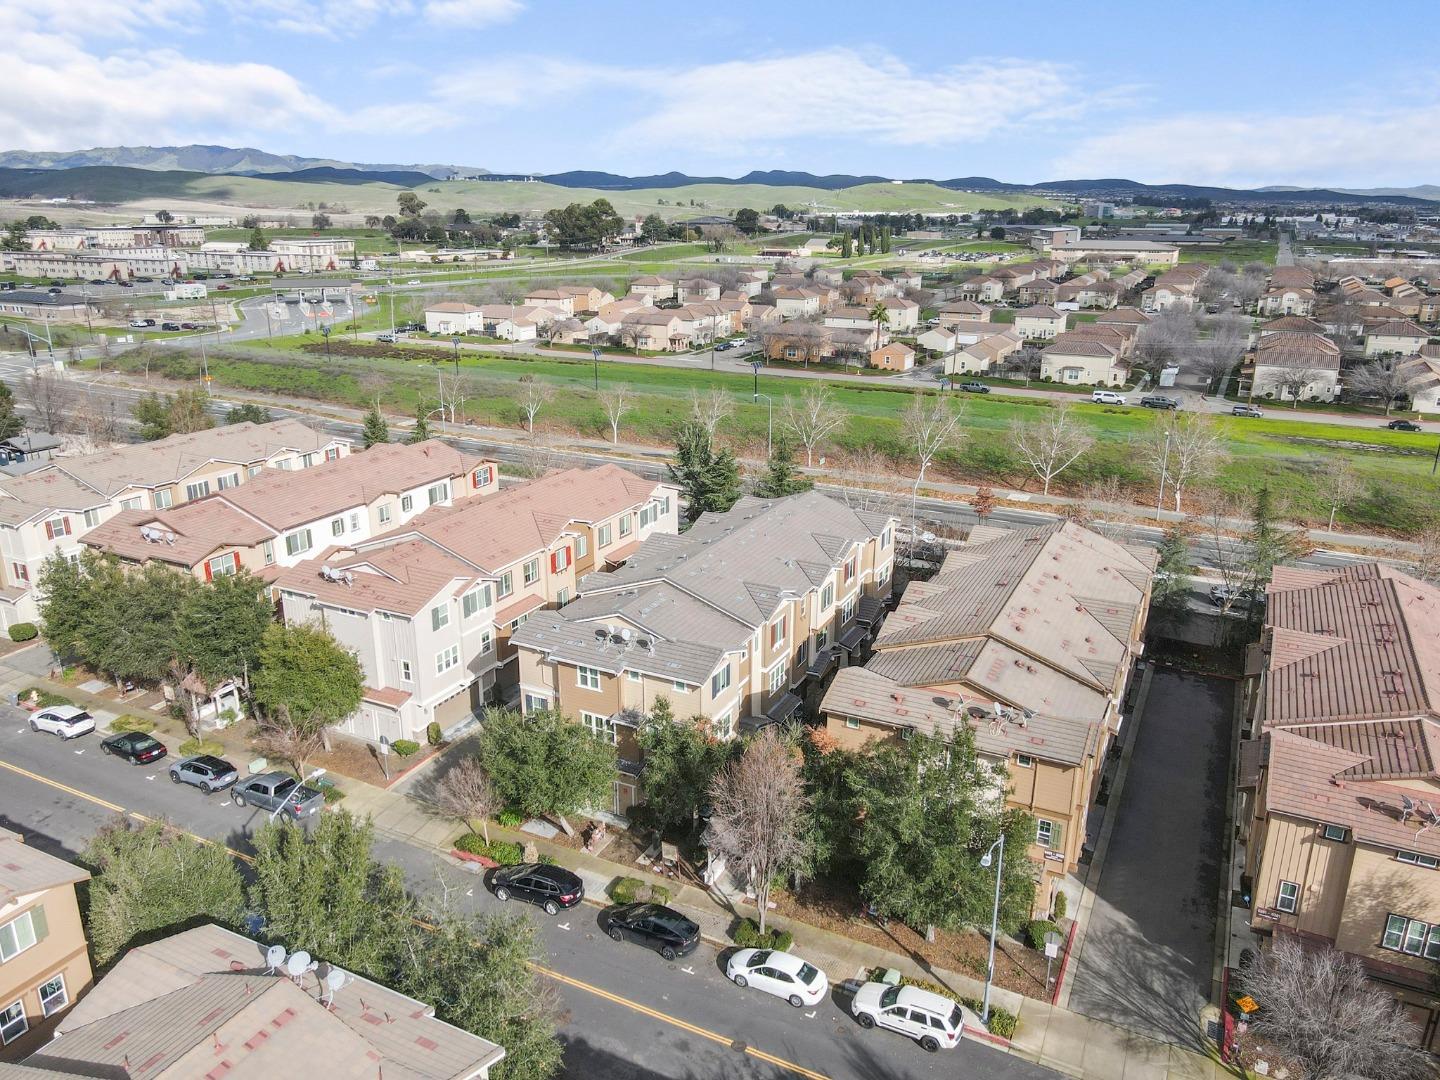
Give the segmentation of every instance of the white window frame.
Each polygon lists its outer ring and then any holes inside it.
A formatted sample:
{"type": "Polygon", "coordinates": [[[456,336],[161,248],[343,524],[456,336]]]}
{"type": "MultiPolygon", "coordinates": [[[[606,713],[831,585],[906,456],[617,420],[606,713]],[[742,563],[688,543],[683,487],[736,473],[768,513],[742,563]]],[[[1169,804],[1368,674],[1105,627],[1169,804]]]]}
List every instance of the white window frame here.
{"type": "Polygon", "coordinates": [[[540,579],[539,558],[532,559],[523,564],[522,569],[522,579],[525,586],[533,585],[540,579]]]}
{"type": "Polygon", "coordinates": [[[433,506],[444,502],[449,499],[449,484],[445,480],[438,483],[430,485],[427,489],[427,495],[428,505],[433,506]]]}
{"type": "Polygon", "coordinates": [[[83,512],[83,518],[84,524],[87,529],[92,529],[96,527],[100,524],[100,518],[98,509],[88,509],[83,512]]]}
{"type": "Polygon", "coordinates": [[[388,524],[391,520],[392,512],[390,504],[386,501],[378,506],[378,520],[380,524],[388,524]]]}
{"type": "Polygon", "coordinates": [[[438,631],[448,626],[450,622],[450,615],[447,602],[442,602],[441,604],[433,606],[430,611],[432,619],[432,631],[438,631]]]}
{"type": "Polygon", "coordinates": [[[1277,887],[1276,910],[1288,914],[1297,914],[1300,898],[1300,887],[1299,883],[1281,880],[1277,887]]]}
{"type": "Polygon", "coordinates": [[[436,654],[436,674],[440,675],[459,665],[460,661],[460,652],[458,644],[452,644],[436,654]]]}
{"type": "Polygon", "coordinates": [[[854,730],[858,730],[862,724],[859,719],[851,717],[846,717],[844,721],[844,725],[847,729],[854,730]]]}
{"type": "Polygon", "coordinates": [[[1408,851],[1398,850],[1395,856],[1398,861],[1408,864],[1430,869],[1440,868],[1440,860],[1433,856],[1408,851]]]}
{"type": "Polygon", "coordinates": [[[1036,818],[1036,844],[1051,851],[1054,840],[1055,823],[1048,819],[1036,818]]]}
{"type": "Polygon", "coordinates": [[[601,687],[601,674],[600,669],[584,665],[577,665],[576,670],[578,688],[598,691],[601,687]]]}
{"type": "Polygon", "coordinates": [[[636,669],[626,669],[626,676],[628,681],[639,682],[643,680],[643,673],[636,669]]]}
{"type": "Polygon", "coordinates": [[[414,502],[413,495],[409,494],[404,494],[401,498],[401,511],[408,514],[413,508],[414,502]]]}
{"type": "Polygon", "coordinates": [[[619,517],[619,534],[621,538],[629,536],[633,530],[633,524],[631,516],[628,512],[619,517]]]}
{"type": "Polygon", "coordinates": [[[712,719],[712,732],[715,738],[722,740],[728,740],[734,736],[734,717],[732,711],[727,710],[724,714],[712,719]]]}
{"type": "Polygon", "coordinates": [[[833,583],[827,582],[821,593],[820,600],[820,612],[828,611],[833,606],[834,598],[835,588],[833,583]]]}
{"type": "Polygon", "coordinates": [[[408,683],[413,683],[413,674],[410,661],[406,659],[399,659],[399,678],[401,682],[408,683]]]}
{"type": "Polygon", "coordinates": [[[573,540],[574,550],[574,557],[577,559],[585,557],[588,553],[589,549],[589,540],[586,534],[582,533],[576,535],[573,540]]]}
{"type": "Polygon", "coordinates": [[[1034,767],[1035,761],[1033,757],[1027,754],[1017,753],[1014,759],[1014,763],[1017,767],[1022,768],[1030,769],[1034,767]]]}
{"type": "Polygon", "coordinates": [[[580,715],[581,723],[596,736],[612,745],[617,744],[617,738],[613,721],[608,716],[581,710],[580,715]]]}
{"type": "Polygon", "coordinates": [[[302,528],[286,534],[285,540],[287,555],[293,557],[303,554],[313,549],[313,537],[310,528],[302,528]],[[291,541],[295,541],[293,547],[291,541]]]}
{"type": "Polygon", "coordinates": [[[772,694],[779,692],[784,688],[786,680],[787,666],[785,659],[781,659],[767,671],[767,680],[768,692],[772,694]]]}
{"type": "Polygon", "coordinates": [[[33,909],[29,909],[0,926],[0,963],[7,963],[35,946],[39,940],[34,928],[33,917],[33,909]],[[13,943],[7,953],[4,941],[7,930],[13,943]],[[28,933],[28,942],[23,935],[28,933]],[[23,925],[24,934],[20,930],[23,925]]]}
{"type": "Polygon", "coordinates": [[[731,664],[727,661],[721,668],[713,673],[710,681],[712,698],[716,698],[732,684],[731,664]]]}
{"type": "Polygon", "coordinates": [[[672,690],[676,692],[685,693],[689,692],[689,686],[684,682],[680,680],[672,680],[672,690]]]}
{"type": "Polygon", "coordinates": [[[608,522],[600,526],[598,530],[597,543],[598,547],[602,548],[610,546],[612,539],[612,527],[608,522]]]}
{"type": "Polygon", "coordinates": [[[499,576],[497,583],[497,599],[503,599],[513,593],[513,571],[508,570],[499,576]]]}
{"type": "Polygon", "coordinates": [[[331,521],[332,536],[338,537],[343,536],[345,529],[345,522],[343,517],[337,517],[331,521]]]}
{"type": "Polygon", "coordinates": [[[1348,842],[1350,838],[1350,831],[1348,827],[1331,824],[1321,824],[1321,835],[1325,840],[1341,842],[1348,842]]]}
{"type": "Polygon", "coordinates": [[[68,991],[65,982],[63,972],[58,972],[37,987],[37,995],[40,1001],[42,1014],[47,1018],[69,1006],[68,991]],[[58,995],[53,991],[47,996],[46,987],[58,982],[58,995]],[[59,1000],[56,1005],[57,995],[59,1000]]]}
{"type": "Polygon", "coordinates": [[[208,479],[187,483],[186,488],[186,500],[190,501],[210,495],[210,485],[208,479]]]}
{"type": "Polygon", "coordinates": [[[0,1011],[0,1045],[7,1045],[24,1035],[28,1030],[28,1020],[26,1016],[22,1000],[17,999],[4,1009],[0,1011]]]}
{"type": "Polygon", "coordinates": [[[273,539],[265,539],[262,543],[262,549],[264,565],[268,566],[274,564],[276,559],[273,539]]]}
{"type": "Polygon", "coordinates": [[[173,494],[169,488],[161,488],[155,490],[153,494],[153,501],[156,509],[162,509],[170,507],[173,503],[173,494]]]}

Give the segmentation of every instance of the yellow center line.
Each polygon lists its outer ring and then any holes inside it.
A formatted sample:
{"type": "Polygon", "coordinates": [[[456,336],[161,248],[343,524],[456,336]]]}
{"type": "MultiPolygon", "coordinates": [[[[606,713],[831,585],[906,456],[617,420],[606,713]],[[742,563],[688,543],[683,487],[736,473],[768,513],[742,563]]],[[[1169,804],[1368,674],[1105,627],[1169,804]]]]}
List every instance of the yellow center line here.
{"type": "MultiPolygon", "coordinates": [[[[681,1029],[697,1036],[727,1047],[735,1043],[735,1039],[690,1023],[681,1019],[531,961],[526,962],[531,969],[546,977],[681,1029]]],[[[142,822],[153,821],[150,817],[0,759],[0,768],[4,769],[119,814],[128,816],[142,822]]],[[[745,1054],[810,1080],[832,1080],[828,1076],[747,1045],[745,1054]]],[[[205,837],[171,826],[176,832],[202,843],[222,847],[235,858],[253,864],[253,857],[205,837]]],[[[417,925],[434,930],[429,924],[415,920],[417,925]]]]}

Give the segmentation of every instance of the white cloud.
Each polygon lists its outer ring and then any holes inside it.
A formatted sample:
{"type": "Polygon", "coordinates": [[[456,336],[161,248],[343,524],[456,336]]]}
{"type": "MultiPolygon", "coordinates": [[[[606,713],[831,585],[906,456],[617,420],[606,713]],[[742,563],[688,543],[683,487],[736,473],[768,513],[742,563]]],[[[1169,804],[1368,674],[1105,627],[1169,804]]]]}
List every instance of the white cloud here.
{"type": "Polygon", "coordinates": [[[77,37],[100,37],[134,39],[143,31],[162,29],[173,32],[191,28],[194,21],[204,14],[199,0],[67,0],[52,4],[34,4],[21,0],[0,0],[0,22],[10,31],[33,30],[77,37]]]}
{"type": "Polygon", "coordinates": [[[424,14],[430,21],[440,24],[470,28],[510,21],[523,10],[523,4],[518,0],[428,0],[424,5],[424,14]]]}
{"type": "Polygon", "coordinates": [[[1440,147],[1424,135],[1440,123],[1440,103],[1411,100],[1392,110],[1338,111],[1316,114],[1238,116],[1193,114],[1137,123],[1103,134],[1083,139],[1055,162],[1056,179],[1124,177],[1150,182],[1208,183],[1235,186],[1286,184],[1305,186],[1368,186],[1432,182],[1440,171],[1440,147]]]}

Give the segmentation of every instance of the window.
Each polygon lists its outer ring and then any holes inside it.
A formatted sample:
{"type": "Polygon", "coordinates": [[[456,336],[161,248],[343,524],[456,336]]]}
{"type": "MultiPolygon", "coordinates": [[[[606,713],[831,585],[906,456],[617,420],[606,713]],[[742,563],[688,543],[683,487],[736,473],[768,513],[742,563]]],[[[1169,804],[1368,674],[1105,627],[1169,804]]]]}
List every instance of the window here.
{"type": "Polygon", "coordinates": [[[238,555],[235,551],[207,560],[205,574],[206,580],[212,580],[216,578],[238,573],[239,565],[238,555]]]}
{"type": "Polygon", "coordinates": [[[226,474],[219,477],[217,483],[218,490],[223,491],[240,485],[240,474],[237,472],[230,474],[226,474]]]}
{"type": "Polygon", "coordinates": [[[360,527],[360,517],[358,511],[352,511],[349,516],[349,527],[351,531],[358,531],[360,527]]]}
{"type": "Polygon", "coordinates": [[[513,591],[513,571],[507,571],[499,577],[497,588],[497,598],[503,598],[510,595],[513,591]]]}
{"type": "Polygon", "coordinates": [[[853,557],[844,564],[844,583],[848,583],[855,579],[856,571],[856,560],[853,557]]]}
{"type": "Polygon", "coordinates": [[[47,539],[54,539],[71,534],[70,519],[64,515],[49,520],[45,523],[45,527],[47,539]]]}
{"type": "Polygon", "coordinates": [[[210,493],[210,485],[208,480],[197,481],[186,485],[186,496],[187,500],[194,500],[206,496],[210,493]]]}
{"type": "Polygon", "coordinates": [[[438,631],[448,625],[450,621],[450,617],[448,609],[448,604],[442,603],[431,608],[432,624],[432,630],[438,631]]]}
{"type": "Polygon", "coordinates": [[[1276,906],[1279,911],[1292,914],[1298,911],[1299,884],[1282,880],[1279,884],[1279,891],[1276,906]]]}
{"type": "Polygon", "coordinates": [[[491,586],[487,583],[470,590],[462,598],[462,616],[466,619],[471,618],[484,608],[489,607],[491,603],[490,596],[491,586]]]}
{"type": "Polygon", "coordinates": [[[310,529],[301,529],[286,535],[285,540],[287,554],[292,557],[299,555],[311,549],[313,545],[310,529]]]}
{"type": "Polygon", "coordinates": [[[482,653],[489,652],[493,646],[493,638],[492,631],[488,630],[482,631],[480,642],[480,649],[482,653]]]}
{"type": "MultiPolygon", "coordinates": [[[[262,473],[264,466],[256,465],[247,468],[247,477],[254,478],[262,473]]],[[[157,506],[158,504],[158,492],[157,494],[157,506]]]]}
{"type": "Polygon", "coordinates": [[[335,446],[326,447],[325,454],[325,460],[328,461],[338,460],[340,456],[339,448],[335,446]]]}
{"type": "Polygon", "coordinates": [[[8,962],[16,956],[32,947],[45,936],[45,921],[43,909],[38,907],[29,910],[4,925],[0,925],[0,962],[8,962]]]}
{"type": "Polygon", "coordinates": [[[1055,838],[1055,823],[1042,818],[1036,821],[1036,842],[1041,846],[1048,849],[1053,846],[1055,838]]]}
{"type": "Polygon", "coordinates": [[[672,690],[683,693],[688,692],[689,688],[687,684],[680,680],[672,680],[672,690]]]}
{"type": "Polygon", "coordinates": [[[725,715],[712,719],[712,732],[717,739],[727,740],[732,737],[734,728],[733,715],[727,712],[725,715]]]}
{"type": "Polygon", "coordinates": [[[877,572],[876,579],[878,586],[884,586],[890,581],[891,568],[888,564],[877,572]]]}
{"type": "Polygon", "coordinates": [[[84,511],[83,519],[86,529],[96,528],[100,522],[99,510],[94,509],[84,511]]]}
{"type": "Polygon", "coordinates": [[[712,675],[711,684],[711,694],[714,698],[731,685],[731,668],[728,662],[723,667],[712,675]]]}
{"type": "Polygon", "coordinates": [[[43,1015],[48,1017],[66,1007],[68,1000],[63,974],[58,974],[40,985],[37,992],[41,1003],[43,1015]]]}
{"type": "Polygon", "coordinates": [[[539,559],[533,559],[523,564],[522,571],[524,584],[528,586],[536,582],[539,577],[539,559]]]}
{"type": "Polygon", "coordinates": [[[808,639],[800,641],[796,650],[795,660],[797,664],[803,665],[808,662],[808,639]]]}
{"type": "Polygon", "coordinates": [[[333,536],[339,537],[343,535],[345,531],[345,523],[343,518],[337,517],[331,521],[332,533],[333,536]]]}
{"type": "Polygon", "coordinates": [[[437,675],[449,670],[459,664],[459,647],[457,643],[448,647],[436,655],[436,671],[437,675]]]}
{"type": "Polygon", "coordinates": [[[861,725],[859,719],[847,717],[845,720],[845,728],[853,730],[858,730],[861,725]]]}
{"type": "Polygon", "coordinates": [[[827,583],[821,593],[820,608],[821,612],[828,610],[833,605],[834,599],[834,588],[833,583],[827,583]]]}
{"type": "Polygon", "coordinates": [[[775,665],[768,673],[768,684],[769,692],[773,694],[777,692],[784,686],[786,673],[786,666],[783,661],[775,665]]]}
{"type": "Polygon", "coordinates": [[[311,452],[303,455],[301,460],[303,468],[310,468],[315,462],[315,454],[311,452]]]}
{"type": "Polygon", "coordinates": [[[527,714],[536,711],[545,709],[549,707],[549,699],[545,696],[526,692],[523,696],[523,712],[527,714]]]}
{"type": "Polygon", "coordinates": [[[428,504],[432,506],[446,501],[449,497],[449,487],[448,482],[442,482],[432,485],[427,490],[427,494],[428,504]]]}
{"type": "Polygon", "coordinates": [[[578,559],[588,555],[588,537],[584,534],[579,534],[574,539],[574,557],[578,559]]]}
{"type": "Polygon", "coordinates": [[[608,547],[611,543],[612,536],[611,525],[607,523],[600,526],[598,531],[597,544],[600,548],[608,547]]]}
{"type": "Polygon", "coordinates": [[[640,682],[643,680],[643,676],[640,671],[633,669],[626,669],[626,676],[628,681],[636,682],[640,682]]]}
{"type": "Polygon", "coordinates": [[[274,544],[272,539],[267,539],[263,541],[262,548],[264,565],[273,565],[275,561],[275,557],[274,544]]]}
{"type": "Polygon", "coordinates": [[[887,526],[882,532],[880,539],[880,547],[883,549],[889,547],[891,540],[891,529],[887,526]]]}
{"type": "Polygon", "coordinates": [[[1435,868],[1440,867],[1440,860],[1435,857],[1407,851],[1396,851],[1396,859],[1402,862],[1427,868],[1435,868]]]}
{"type": "Polygon", "coordinates": [[[22,1001],[18,1000],[0,1012],[0,1044],[8,1044],[25,1033],[28,1029],[28,1023],[25,1015],[22,1001]]]}
{"type": "Polygon", "coordinates": [[[639,514],[639,524],[642,529],[649,525],[654,519],[655,513],[653,505],[649,504],[641,508],[639,514]]]}
{"type": "Polygon", "coordinates": [[[828,643],[828,630],[824,629],[818,629],[815,634],[816,648],[817,654],[826,648],[828,643]]]}
{"type": "Polygon", "coordinates": [[[584,666],[577,666],[577,685],[581,688],[595,690],[600,689],[600,673],[598,669],[584,666]]]}
{"type": "Polygon", "coordinates": [[[513,632],[526,623],[532,616],[534,612],[528,612],[512,620],[509,624],[509,629],[513,632]]]}
{"type": "Polygon", "coordinates": [[[1342,842],[1348,842],[1350,835],[1350,830],[1346,827],[1336,825],[1324,824],[1321,829],[1324,839],[1342,842]]]}
{"type": "Polygon", "coordinates": [[[412,669],[409,661],[402,659],[399,662],[399,677],[402,682],[409,683],[413,681],[412,669]]]}
{"type": "Polygon", "coordinates": [[[633,526],[631,516],[629,513],[622,515],[619,519],[619,534],[622,538],[630,535],[633,526]]]}
{"type": "Polygon", "coordinates": [[[409,513],[413,508],[414,500],[412,495],[408,494],[402,496],[401,501],[401,508],[403,513],[409,513]]]}
{"type": "Polygon", "coordinates": [[[771,624],[770,631],[770,644],[772,648],[782,643],[786,635],[786,631],[787,617],[782,615],[775,623],[771,624]]]}
{"type": "Polygon", "coordinates": [[[557,591],[556,598],[557,606],[562,607],[566,606],[571,600],[569,588],[562,588],[557,591]]]}
{"type": "Polygon", "coordinates": [[[490,465],[486,465],[478,468],[472,473],[472,480],[474,487],[479,488],[489,486],[494,480],[494,467],[490,465]]]}
{"type": "Polygon", "coordinates": [[[378,508],[378,519],[381,524],[388,524],[391,520],[392,514],[391,505],[387,502],[381,504],[378,508]]]}
{"type": "Polygon", "coordinates": [[[568,545],[552,552],[550,556],[551,571],[557,573],[562,572],[568,568],[571,564],[571,550],[568,545]]]}
{"type": "Polygon", "coordinates": [[[1034,764],[1034,759],[1030,755],[1022,754],[1016,754],[1014,762],[1017,767],[1024,768],[1033,768],[1034,764]]]}
{"type": "Polygon", "coordinates": [[[856,598],[852,597],[845,601],[842,610],[842,623],[847,623],[854,617],[856,610],[857,603],[856,598]]]}
{"type": "Polygon", "coordinates": [[[1417,956],[1422,955],[1429,959],[1440,959],[1440,924],[1427,924],[1421,921],[1392,914],[1388,916],[1381,944],[1385,948],[1417,956]]]}
{"type": "Polygon", "coordinates": [[[617,741],[613,723],[608,717],[593,713],[581,711],[580,716],[582,724],[589,730],[603,741],[613,744],[617,741]]]}
{"type": "Polygon", "coordinates": [[[143,500],[139,497],[125,499],[121,503],[121,510],[138,510],[143,508],[143,500]]]}
{"type": "Polygon", "coordinates": [[[28,567],[24,563],[16,562],[12,562],[11,567],[12,576],[14,580],[28,582],[30,578],[28,567]]]}

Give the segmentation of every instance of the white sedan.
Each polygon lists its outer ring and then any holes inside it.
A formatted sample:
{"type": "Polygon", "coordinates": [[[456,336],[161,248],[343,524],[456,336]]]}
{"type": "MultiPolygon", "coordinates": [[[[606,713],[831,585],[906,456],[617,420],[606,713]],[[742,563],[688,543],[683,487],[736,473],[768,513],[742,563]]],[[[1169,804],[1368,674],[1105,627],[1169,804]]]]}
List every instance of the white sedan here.
{"type": "Polygon", "coordinates": [[[88,712],[74,706],[62,705],[41,710],[31,715],[30,724],[33,731],[52,733],[66,740],[94,732],[96,724],[93,718],[88,712]]]}
{"type": "Polygon", "coordinates": [[[799,957],[782,951],[748,948],[737,951],[727,962],[726,975],[739,987],[751,987],[787,1000],[794,1007],[814,1005],[827,995],[828,981],[824,973],[799,957]]]}

